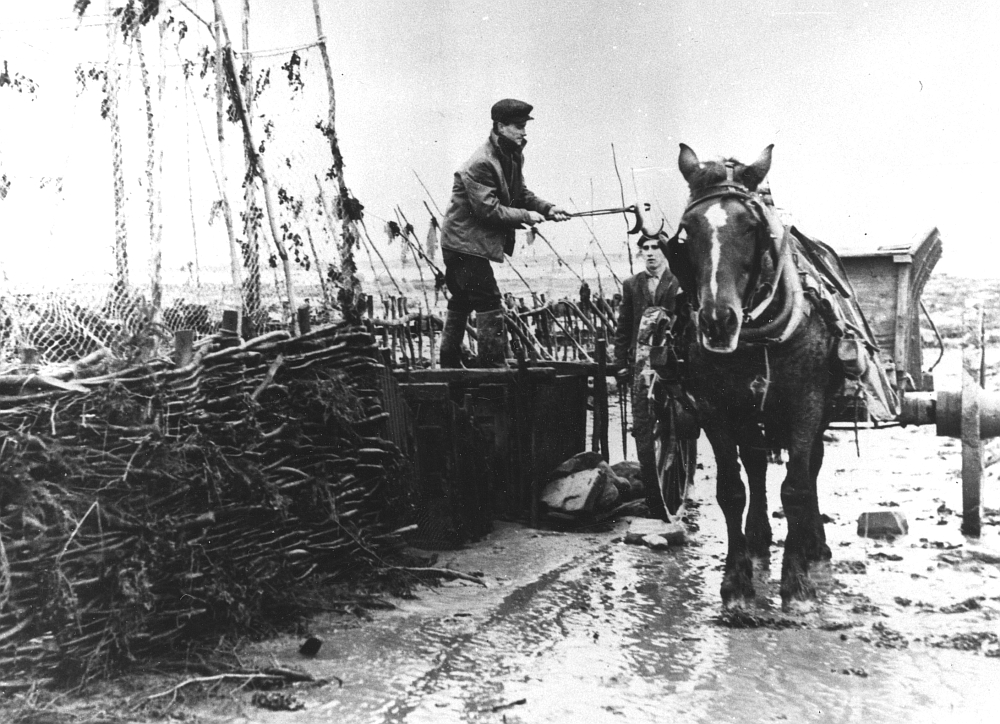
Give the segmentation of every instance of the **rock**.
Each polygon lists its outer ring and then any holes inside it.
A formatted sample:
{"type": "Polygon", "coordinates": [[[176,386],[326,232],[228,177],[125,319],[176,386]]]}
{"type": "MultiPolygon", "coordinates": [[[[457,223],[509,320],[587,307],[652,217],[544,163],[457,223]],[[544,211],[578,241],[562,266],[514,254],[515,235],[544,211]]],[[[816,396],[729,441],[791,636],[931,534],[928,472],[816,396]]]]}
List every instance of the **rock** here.
{"type": "Polygon", "coordinates": [[[605,479],[603,489],[596,503],[595,510],[603,512],[610,510],[618,503],[621,496],[619,489],[612,479],[605,479]]]}
{"type": "Polygon", "coordinates": [[[615,473],[612,467],[602,460],[597,466],[597,469],[604,471],[608,479],[616,488],[618,492],[618,497],[622,502],[627,501],[632,499],[632,488],[629,481],[615,473]]]}
{"type": "Polygon", "coordinates": [[[654,519],[637,519],[632,521],[625,537],[625,543],[647,545],[654,547],[662,542],[669,546],[677,546],[686,544],[687,531],[683,525],[654,519]]]}
{"type": "Polygon", "coordinates": [[[304,656],[311,657],[315,656],[319,651],[323,643],[321,639],[311,636],[304,641],[299,650],[300,654],[304,656]]]}
{"type": "Polygon", "coordinates": [[[632,461],[623,461],[610,466],[611,471],[616,475],[618,479],[624,481],[627,485],[627,491],[620,487],[620,491],[624,500],[633,500],[646,497],[641,477],[639,463],[632,461]]]}
{"type": "MultiPolygon", "coordinates": [[[[601,469],[590,469],[579,471],[556,479],[547,484],[543,490],[541,500],[550,510],[570,514],[592,513],[603,496],[608,495],[606,488],[609,484],[606,474],[601,469]]],[[[610,484],[616,495],[618,491],[610,484]]]]}
{"type": "Polygon", "coordinates": [[[660,535],[651,535],[643,538],[642,543],[650,548],[654,550],[664,550],[669,549],[670,545],[666,538],[660,535]]]}
{"type": "Polygon", "coordinates": [[[622,461],[610,466],[615,473],[617,475],[623,478],[638,478],[640,474],[640,466],[638,462],[632,461],[622,461]]]}
{"type": "Polygon", "coordinates": [[[574,474],[581,471],[594,469],[604,462],[600,454],[592,451],[587,451],[578,454],[560,464],[557,468],[550,473],[549,480],[554,480],[574,474]]]}
{"type": "Polygon", "coordinates": [[[885,510],[862,513],[858,520],[857,533],[861,537],[878,538],[894,537],[905,535],[908,531],[908,525],[905,517],[900,511],[892,511],[885,510]]]}

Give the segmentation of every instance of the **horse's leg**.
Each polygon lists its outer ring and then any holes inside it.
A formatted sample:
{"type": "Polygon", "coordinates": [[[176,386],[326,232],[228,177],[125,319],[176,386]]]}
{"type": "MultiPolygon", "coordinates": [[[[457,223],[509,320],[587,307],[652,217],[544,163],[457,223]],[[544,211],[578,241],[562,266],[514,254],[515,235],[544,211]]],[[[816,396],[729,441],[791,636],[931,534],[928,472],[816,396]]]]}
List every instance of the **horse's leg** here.
{"type": "Polygon", "coordinates": [[[831,560],[832,553],[826,541],[824,523],[818,505],[818,476],[824,460],[824,444],[821,431],[814,440],[810,458],[810,471],[812,483],[813,499],[815,503],[814,514],[814,546],[812,550],[806,552],[806,557],[810,562],[827,561],[831,560]]]}
{"type": "MultiPolygon", "coordinates": [[[[816,597],[815,585],[808,578],[808,556],[817,550],[817,525],[822,525],[818,518],[818,507],[811,457],[815,439],[818,435],[819,419],[810,420],[810,414],[800,416],[794,423],[786,475],[781,488],[781,497],[788,527],[784,553],[781,584],[780,588],[783,605],[786,609],[792,600],[809,600],[816,597]]],[[[809,410],[810,406],[804,402],[805,409],[809,410]]]]}
{"type": "Polygon", "coordinates": [[[752,578],[753,568],[742,527],[743,514],[746,503],[746,491],[741,477],[736,442],[727,432],[706,430],[712,445],[717,467],[717,500],[726,520],[728,543],[728,549],[721,591],[724,606],[742,606],[755,598],[752,578]]]}
{"type": "Polygon", "coordinates": [[[749,492],[749,505],[746,518],[746,537],[749,554],[755,562],[766,567],[769,563],[772,540],[772,532],[768,512],[766,485],[767,461],[766,452],[762,448],[764,440],[761,436],[760,445],[746,446],[740,447],[740,458],[747,476],[749,492]]]}

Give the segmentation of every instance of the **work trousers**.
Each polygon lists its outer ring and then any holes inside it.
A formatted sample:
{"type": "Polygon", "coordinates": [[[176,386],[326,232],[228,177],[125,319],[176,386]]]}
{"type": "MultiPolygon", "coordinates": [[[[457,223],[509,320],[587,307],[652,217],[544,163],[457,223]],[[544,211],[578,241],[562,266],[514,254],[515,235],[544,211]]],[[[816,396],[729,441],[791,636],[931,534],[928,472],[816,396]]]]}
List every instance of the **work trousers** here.
{"type": "Polygon", "coordinates": [[[446,269],[445,278],[450,296],[448,303],[448,310],[464,314],[472,312],[487,312],[501,309],[501,295],[490,261],[485,258],[443,249],[442,254],[446,269]]]}
{"type": "Polygon", "coordinates": [[[633,376],[631,395],[633,427],[632,433],[634,438],[643,482],[647,490],[658,489],[658,481],[655,458],[654,429],[656,420],[650,406],[650,402],[648,398],[649,386],[644,376],[638,373],[633,376]]]}

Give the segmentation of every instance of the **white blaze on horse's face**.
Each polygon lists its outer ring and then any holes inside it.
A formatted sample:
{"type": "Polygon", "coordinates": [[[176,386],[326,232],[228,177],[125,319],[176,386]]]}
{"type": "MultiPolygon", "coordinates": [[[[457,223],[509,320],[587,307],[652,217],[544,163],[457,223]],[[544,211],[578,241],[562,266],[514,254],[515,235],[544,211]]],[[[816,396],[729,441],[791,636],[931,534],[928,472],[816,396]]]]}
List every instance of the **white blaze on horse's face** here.
{"type": "Polygon", "coordinates": [[[703,215],[711,228],[710,252],[711,258],[710,285],[711,299],[716,300],[718,296],[719,281],[718,277],[722,250],[722,244],[719,234],[720,229],[726,225],[728,220],[728,214],[719,201],[711,205],[703,215]]]}
{"type": "Polygon", "coordinates": [[[696,269],[699,311],[697,317],[701,344],[707,350],[718,353],[729,353],[735,351],[738,345],[742,319],[742,291],[745,286],[748,266],[745,257],[744,239],[748,228],[745,207],[726,198],[707,202],[687,216],[688,241],[697,259],[693,259],[696,269]]]}

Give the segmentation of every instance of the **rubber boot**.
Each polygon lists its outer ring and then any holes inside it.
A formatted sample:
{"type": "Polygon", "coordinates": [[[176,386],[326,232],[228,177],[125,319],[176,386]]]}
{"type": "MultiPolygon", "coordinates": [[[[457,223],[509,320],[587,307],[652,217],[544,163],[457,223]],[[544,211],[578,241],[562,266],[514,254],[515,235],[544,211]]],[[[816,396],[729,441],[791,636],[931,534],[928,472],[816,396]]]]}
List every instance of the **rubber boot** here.
{"type": "Polygon", "coordinates": [[[468,313],[448,309],[440,344],[440,368],[462,368],[462,342],[465,335],[468,313]]]}
{"type": "Polygon", "coordinates": [[[477,325],[479,357],[478,362],[480,367],[487,368],[493,368],[506,367],[506,348],[507,342],[504,315],[503,310],[493,310],[491,311],[477,313],[477,325]]]}

